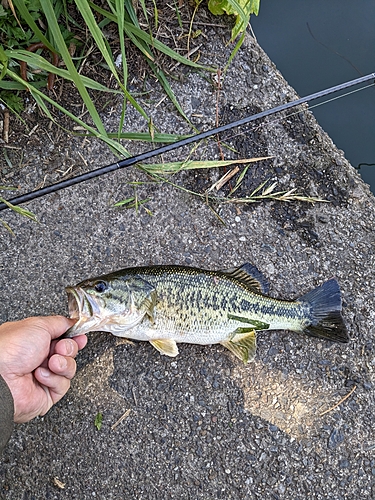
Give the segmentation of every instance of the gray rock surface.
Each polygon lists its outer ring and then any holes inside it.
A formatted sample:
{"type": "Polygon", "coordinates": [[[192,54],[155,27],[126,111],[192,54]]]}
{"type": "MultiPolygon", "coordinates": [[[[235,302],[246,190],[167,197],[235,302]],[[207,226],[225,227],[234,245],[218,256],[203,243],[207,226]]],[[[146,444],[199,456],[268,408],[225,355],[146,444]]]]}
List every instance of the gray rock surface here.
{"type": "MultiPolygon", "coordinates": [[[[278,189],[296,188],[301,193],[324,198],[330,203],[264,202],[247,207],[228,204],[214,205],[224,225],[203,201],[166,183],[155,184],[138,169],[125,170],[65,190],[27,205],[39,218],[38,225],[9,213],[0,214],[16,232],[12,239],[4,229],[0,238],[1,322],[39,314],[68,313],[64,286],[98,274],[133,265],[171,263],[223,269],[250,260],[268,277],[272,296],[294,299],[335,275],[339,279],[344,299],[344,314],[352,339],[348,345],[336,345],[286,332],[260,334],[256,361],[245,367],[221,346],[180,345],[180,355],[174,359],[163,357],[147,343],[130,344],[107,334],[91,334],[88,346],[78,356],[78,372],[69,394],[45,416],[17,428],[0,462],[0,498],[10,500],[54,499],[306,499],[338,499],[373,498],[375,477],[374,392],[374,241],[375,199],[347,161],[305,107],[292,114],[271,117],[221,138],[239,153],[224,147],[226,157],[274,156],[250,168],[238,195],[245,196],[265,180],[278,181],[278,189]],[[136,187],[139,199],[152,198],[145,206],[152,212],[114,209],[112,203],[134,194],[134,180],[145,183],[136,187]],[[104,415],[100,432],[93,424],[98,411],[104,415]],[[324,415],[320,415],[335,405],[356,386],[349,398],[324,415]],[[111,428],[128,409],[128,415],[115,429],[111,428]],[[65,485],[59,488],[56,478],[65,485]]],[[[253,39],[248,37],[225,77],[218,101],[221,123],[274,106],[297,97],[253,39]]],[[[68,143],[51,142],[50,151],[30,147],[29,163],[18,180],[24,189],[35,187],[48,171],[48,183],[57,178],[57,163],[62,172],[72,165],[87,169],[112,162],[107,149],[97,142],[70,138],[68,143]],[[53,171],[47,156],[57,158],[53,171]],[[88,162],[85,168],[79,154],[88,162]]],[[[214,126],[217,95],[209,79],[191,71],[181,70],[184,80],[173,85],[186,114],[200,131],[214,126]]],[[[177,174],[171,181],[201,193],[223,174],[216,171],[177,174]]],[[[154,121],[163,132],[189,132],[188,126],[165,106],[153,110],[154,121]]],[[[216,31],[202,59],[223,66],[228,53],[216,31]]],[[[217,143],[213,140],[200,144],[192,157],[204,159],[220,158],[217,143]]],[[[131,108],[127,117],[133,131],[145,125],[131,108]]],[[[108,125],[116,123],[116,106],[107,115],[108,125]]],[[[185,159],[190,151],[176,151],[172,158],[185,159]]],[[[152,102],[159,102],[158,90],[152,89],[152,102]]]]}

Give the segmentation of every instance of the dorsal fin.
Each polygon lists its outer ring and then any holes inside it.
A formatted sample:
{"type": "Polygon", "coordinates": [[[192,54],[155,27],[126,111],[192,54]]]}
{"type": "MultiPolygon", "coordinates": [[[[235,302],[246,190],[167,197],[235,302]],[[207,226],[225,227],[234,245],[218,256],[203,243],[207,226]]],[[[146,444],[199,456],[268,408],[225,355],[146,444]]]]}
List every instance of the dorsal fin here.
{"type": "Polygon", "coordinates": [[[253,265],[249,263],[244,263],[241,267],[227,269],[220,271],[226,275],[236,279],[250,288],[259,293],[267,294],[269,290],[269,285],[266,279],[262,273],[253,265]]]}

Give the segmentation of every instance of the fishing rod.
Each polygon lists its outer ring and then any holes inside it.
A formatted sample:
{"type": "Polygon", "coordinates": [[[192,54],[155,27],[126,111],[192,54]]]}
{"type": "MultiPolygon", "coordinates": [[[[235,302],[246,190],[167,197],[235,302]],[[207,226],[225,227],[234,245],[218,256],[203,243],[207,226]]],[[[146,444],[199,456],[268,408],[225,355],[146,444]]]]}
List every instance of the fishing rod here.
{"type": "MultiPolygon", "coordinates": [[[[7,200],[7,202],[13,205],[18,205],[60,190],[94,178],[141,162],[162,154],[215,135],[265,117],[291,108],[327,95],[370,80],[375,78],[375,72],[367,75],[306,96],[301,98],[244,118],[209,130],[158,148],[133,156],[127,158],[118,162],[73,177],[25,194],[7,200]]],[[[0,211],[10,208],[6,203],[0,203],[0,211]]]]}

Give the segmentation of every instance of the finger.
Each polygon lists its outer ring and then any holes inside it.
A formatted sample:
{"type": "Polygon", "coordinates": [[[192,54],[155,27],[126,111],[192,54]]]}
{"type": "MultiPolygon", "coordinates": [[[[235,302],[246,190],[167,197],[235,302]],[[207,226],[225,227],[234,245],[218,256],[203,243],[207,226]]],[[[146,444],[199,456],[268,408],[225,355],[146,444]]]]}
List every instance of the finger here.
{"type": "Polygon", "coordinates": [[[34,375],[38,382],[42,385],[49,396],[50,400],[46,405],[40,413],[40,415],[44,415],[49,410],[52,405],[56,403],[65,395],[68,390],[70,386],[70,380],[63,376],[58,375],[47,369],[38,367],[35,371],[34,375]]]}
{"type": "Polygon", "coordinates": [[[73,338],[75,339],[71,339],[77,343],[78,347],[79,350],[83,349],[86,345],[88,340],[86,335],[82,335],[78,336],[73,338]]]}
{"type": "Polygon", "coordinates": [[[63,339],[55,343],[55,344],[51,353],[51,355],[56,354],[58,354],[64,356],[69,356],[73,358],[77,355],[78,351],[78,345],[74,340],[70,339],[63,339]]]}
{"type": "Polygon", "coordinates": [[[71,357],[67,356],[67,357],[59,355],[60,354],[55,354],[49,359],[48,366],[49,370],[55,374],[64,377],[68,379],[72,379],[76,372],[76,364],[75,360],[71,357]]]}
{"type": "Polygon", "coordinates": [[[71,339],[62,339],[58,341],[52,341],[51,344],[49,356],[50,358],[54,354],[59,354],[65,356],[76,357],[78,351],[84,348],[87,343],[87,339],[86,335],[81,335],[71,339]]]}

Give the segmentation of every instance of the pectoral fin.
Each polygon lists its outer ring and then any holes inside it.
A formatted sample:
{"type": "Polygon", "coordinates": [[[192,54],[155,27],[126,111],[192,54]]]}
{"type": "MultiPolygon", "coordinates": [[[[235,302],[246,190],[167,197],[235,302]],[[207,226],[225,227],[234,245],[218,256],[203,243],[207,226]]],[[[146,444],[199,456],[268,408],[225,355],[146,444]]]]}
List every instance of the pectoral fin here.
{"type": "Polygon", "coordinates": [[[157,295],[156,290],[152,290],[149,294],[143,301],[141,305],[141,310],[145,312],[148,317],[149,317],[151,324],[154,324],[155,320],[154,315],[154,308],[156,304],[157,300],[157,295]]]}
{"type": "Polygon", "coordinates": [[[166,339],[162,339],[158,340],[151,340],[149,341],[153,347],[159,351],[162,355],[164,355],[172,357],[176,357],[178,354],[178,348],[176,343],[174,340],[166,339]]]}
{"type": "Polygon", "coordinates": [[[131,304],[130,306],[133,312],[142,315],[142,319],[146,314],[150,319],[151,323],[154,323],[154,308],[157,301],[157,293],[155,287],[137,275],[135,275],[127,278],[125,282],[124,281],[130,295],[131,304]]]}
{"type": "Polygon", "coordinates": [[[256,351],[256,333],[254,329],[246,332],[242,328],[240,333],[235,333],[239,331],[237,330],[235,331],[231,340],[221,342],[221,344],[232,352],[236,356],[244,362],[245,364],[252,361],[254,359],[256,351]]]}

